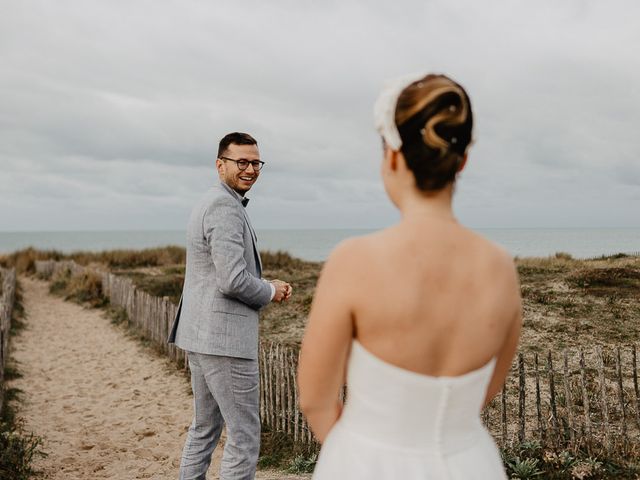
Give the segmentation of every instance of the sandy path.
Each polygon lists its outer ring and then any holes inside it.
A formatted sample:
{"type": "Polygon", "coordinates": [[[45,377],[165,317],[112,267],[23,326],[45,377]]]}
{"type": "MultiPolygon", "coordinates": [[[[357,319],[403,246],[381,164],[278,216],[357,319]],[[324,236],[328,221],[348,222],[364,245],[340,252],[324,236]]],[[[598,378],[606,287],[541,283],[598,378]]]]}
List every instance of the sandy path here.
{"type": "MultiPolygon", "coordinates": [[[[44,478],[66,480],[151,478],[156,479],[175,479],[178,475],[179,458],[192,412],[192,400],[188,379],[165,360],[145,349],[136,341],[124,335],[122,330],[111,325],[100,310],[90,310],[50,295],[46,283],[22,277],[28,328],[12,340],[12,357],[18,361],[23,377],[12,382],[12,386],[24,391],[24,401],[20,411],[28,429],[44,439],[44,450],[49,456],[37,460],[36,467],[44,473],[44,478]]],[[[297,479],[309,477],[289,476],[275,472],[258,472],[258,479],[297,479]]],[[[214,464],[208,478],[216,479],[221,452],[219,447],[214,455],[214,464]]]]}

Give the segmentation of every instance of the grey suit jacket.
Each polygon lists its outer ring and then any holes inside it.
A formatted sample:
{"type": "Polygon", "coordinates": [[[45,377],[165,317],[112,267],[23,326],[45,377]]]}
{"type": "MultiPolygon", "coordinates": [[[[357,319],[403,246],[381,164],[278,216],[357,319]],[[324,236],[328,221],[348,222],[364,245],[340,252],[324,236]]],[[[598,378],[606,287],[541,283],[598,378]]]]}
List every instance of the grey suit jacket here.
{"type": "Polygon", "coordinates": [[[256,236],[238,194],[225,184],[218,183],[205,194],[192,211],[187,228],[186,270],[182,296],[168,341],[185,350],[199,353],[253,359],[257,359],[258,341],[258,310],[270,302],[272,289],[268,282],[261,279],[262,267],[256,244],[256,236]]]}

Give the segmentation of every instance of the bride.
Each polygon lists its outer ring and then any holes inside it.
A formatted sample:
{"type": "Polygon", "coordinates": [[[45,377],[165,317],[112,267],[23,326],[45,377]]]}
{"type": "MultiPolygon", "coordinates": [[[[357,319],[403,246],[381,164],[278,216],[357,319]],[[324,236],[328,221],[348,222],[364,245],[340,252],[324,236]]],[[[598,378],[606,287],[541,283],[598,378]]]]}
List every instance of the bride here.
{"type": "Polygon", "coordinates": [[[506,479],[498,449],[479,419],[481,410],[500,391],[516,350],[521,326],[521,298],[513,260],[505,251],[458,223],[451,208],[456,175],[464,168],[472,135],[473,118],[469,97],[460,85],[443,75],[403,77],[387,86],[376,103],[375,120],[384,144],[381,174],[390,201],[402,212],[399,224],[370,235],[345,241],[334,250],[322,269],[301,350],[299,381],[301,407],[317,439],[323,444],[313,479],[506,479]],[[339,402],[339,390],[347,383],[347,403],[339,402]]]}

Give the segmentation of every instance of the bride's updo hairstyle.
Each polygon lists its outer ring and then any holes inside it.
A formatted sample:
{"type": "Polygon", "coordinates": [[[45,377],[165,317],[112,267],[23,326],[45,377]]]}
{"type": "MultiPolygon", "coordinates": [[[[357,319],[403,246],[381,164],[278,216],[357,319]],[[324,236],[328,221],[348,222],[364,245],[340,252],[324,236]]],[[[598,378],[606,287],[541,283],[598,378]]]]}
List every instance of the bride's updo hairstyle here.
{"type": "Polygon", "coordinates": [[[408,166],[415,176],[417,187],[423,191],[437,191],[454,181],[467,149],[472,139],[473,116],[469,97],[461,86],[444,75],[435,75],[431,74],[410,84],[402,91],[398,98],[395,111],[395,122],[402,141],[401,150],[408,166]]]}

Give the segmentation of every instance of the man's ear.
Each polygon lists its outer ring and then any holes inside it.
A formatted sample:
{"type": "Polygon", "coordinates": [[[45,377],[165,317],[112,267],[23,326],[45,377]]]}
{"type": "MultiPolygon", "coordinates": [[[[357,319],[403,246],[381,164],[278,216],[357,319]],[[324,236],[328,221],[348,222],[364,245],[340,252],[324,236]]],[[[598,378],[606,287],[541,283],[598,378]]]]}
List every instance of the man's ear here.
{"type": "Polygon", "coordinates": [[[219,173],[221,170],[221,168],[223,164],[222,160],[219,158],[217,158],[216,161],[216,169],[219,173]]]}

